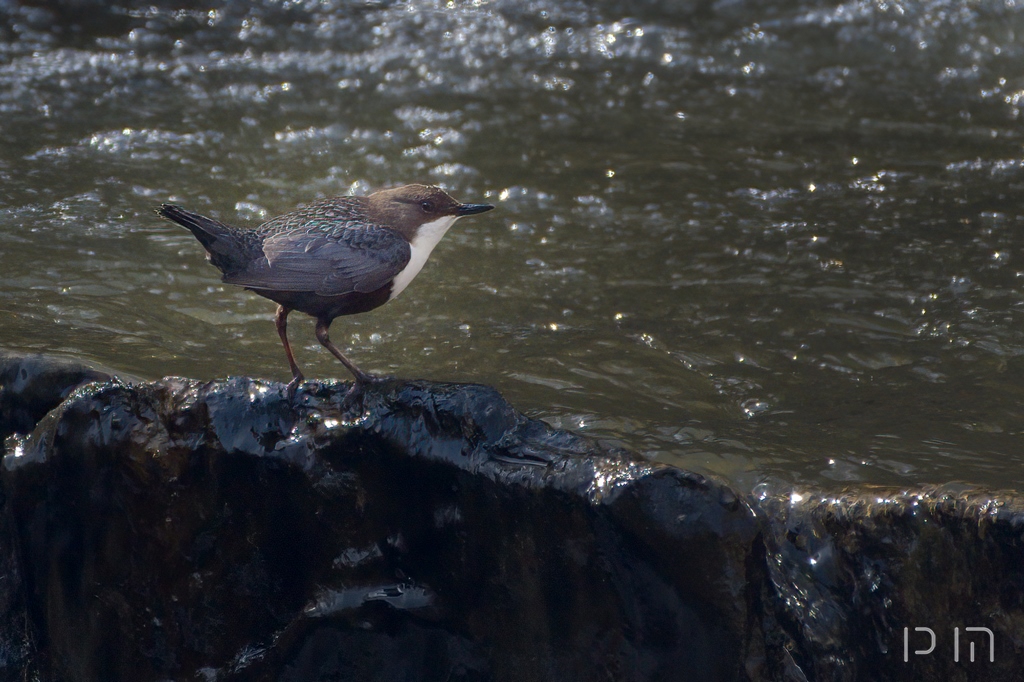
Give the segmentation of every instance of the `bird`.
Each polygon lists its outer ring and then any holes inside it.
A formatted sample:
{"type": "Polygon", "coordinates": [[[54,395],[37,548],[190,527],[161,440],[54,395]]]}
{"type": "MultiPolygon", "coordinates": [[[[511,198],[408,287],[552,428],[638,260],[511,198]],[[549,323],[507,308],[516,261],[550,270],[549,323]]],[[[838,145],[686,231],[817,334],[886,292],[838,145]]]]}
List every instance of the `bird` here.
{"type": "Polygon", "coordinates": [[[156,214],[188,229],[205,248],[209,262],[222,272],[222,282],[243,287],[278,304],[275,322],[293,376],[285,390],[292,399],[305,378],[294,357],[287,335],[287,317],[294,310],[315,318],[315,338],[350,371],[355,379],[346,400],[377,379],[349,360],[329,338],[328,330],[334,318],[372,311],[400,295],[421,270],[433,249],[458,219],[492,210],[494,205],[460,203],[436,185],[412,184],[381,190],[365,196],[337,196],[316,201],[251,228],[239,228],[169,203],[161,204],[156,214]]]}

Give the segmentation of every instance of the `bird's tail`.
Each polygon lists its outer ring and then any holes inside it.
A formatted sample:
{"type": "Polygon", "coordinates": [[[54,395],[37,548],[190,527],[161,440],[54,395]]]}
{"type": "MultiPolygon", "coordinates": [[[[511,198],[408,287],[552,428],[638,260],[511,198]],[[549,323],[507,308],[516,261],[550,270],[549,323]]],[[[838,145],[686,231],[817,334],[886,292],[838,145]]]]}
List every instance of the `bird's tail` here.
{"type": "Polygon", "coordinates": [[[179,206],[171,204],[163,204],[156,210],[157,214],[186,228],[196,237],[208,252],[210,262],[226,274],[244,268],[250,260],[248,244],[243,231],[221,222],[187,210],[179,206]]]}

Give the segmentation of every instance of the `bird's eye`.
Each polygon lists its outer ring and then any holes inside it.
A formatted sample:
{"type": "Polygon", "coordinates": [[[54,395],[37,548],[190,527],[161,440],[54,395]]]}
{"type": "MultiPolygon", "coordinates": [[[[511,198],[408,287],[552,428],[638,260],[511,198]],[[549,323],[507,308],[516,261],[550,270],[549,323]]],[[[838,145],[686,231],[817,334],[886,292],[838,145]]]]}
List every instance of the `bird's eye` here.
{"type": "Polygon", "coordinates": [[[423,211],[427,213],[433,212],[435,208],[433,201],[426,200],[426,201],[421,202],[420,206],[423,211]]]}

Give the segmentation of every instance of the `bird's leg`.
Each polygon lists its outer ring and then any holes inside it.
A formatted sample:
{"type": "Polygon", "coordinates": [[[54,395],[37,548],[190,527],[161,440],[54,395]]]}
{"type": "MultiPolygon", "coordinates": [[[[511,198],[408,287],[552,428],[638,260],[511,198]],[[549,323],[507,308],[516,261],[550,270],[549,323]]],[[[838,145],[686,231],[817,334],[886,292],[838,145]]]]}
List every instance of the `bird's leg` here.
{"type": "Polygon", "coordinates": [[[287,393],[289,397],[294,397],[299,384],[304,381],[304,377],[296,362],[287,337],[287,316],[292,310],[282,305],[279,305],[275,319],[276,326],[286,354],[293,376],[286,388],[287,393]]]}
{"type": "Polygon", "coordinates": [[[318,341],[326,348],[355,376],[356,386],[376,381],[374,377],[360,369],[343,355],[339,349],[330,341],[328,334],[328,329],[330,324],[330,320],[318,319],[315,331],[318,341]]]}

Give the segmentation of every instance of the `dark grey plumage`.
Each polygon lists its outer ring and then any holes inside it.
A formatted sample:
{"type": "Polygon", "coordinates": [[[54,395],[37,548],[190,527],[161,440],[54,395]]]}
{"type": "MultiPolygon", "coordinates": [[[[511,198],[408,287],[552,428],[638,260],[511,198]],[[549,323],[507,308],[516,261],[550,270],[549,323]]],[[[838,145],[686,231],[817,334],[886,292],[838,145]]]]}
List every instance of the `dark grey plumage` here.
{"type": "MultiPolygon", "coordinates": [[[[280,216],[249,230],[239,229],[166,203],[158,210],[161,215],[187,227],[207,249],[212,264],[223,272],[222,281],[242,286],[258,292],[312,292],[321,296],[337,296],[352,292],[369,293],[383,286],[404,268],[410,257],[409,243],[399,232],[374,223],[360,197],[337,197],[316,202],[296,211],[280,216]]],[[[302,310],[315,315],[316,311],[302,310]]]]}

